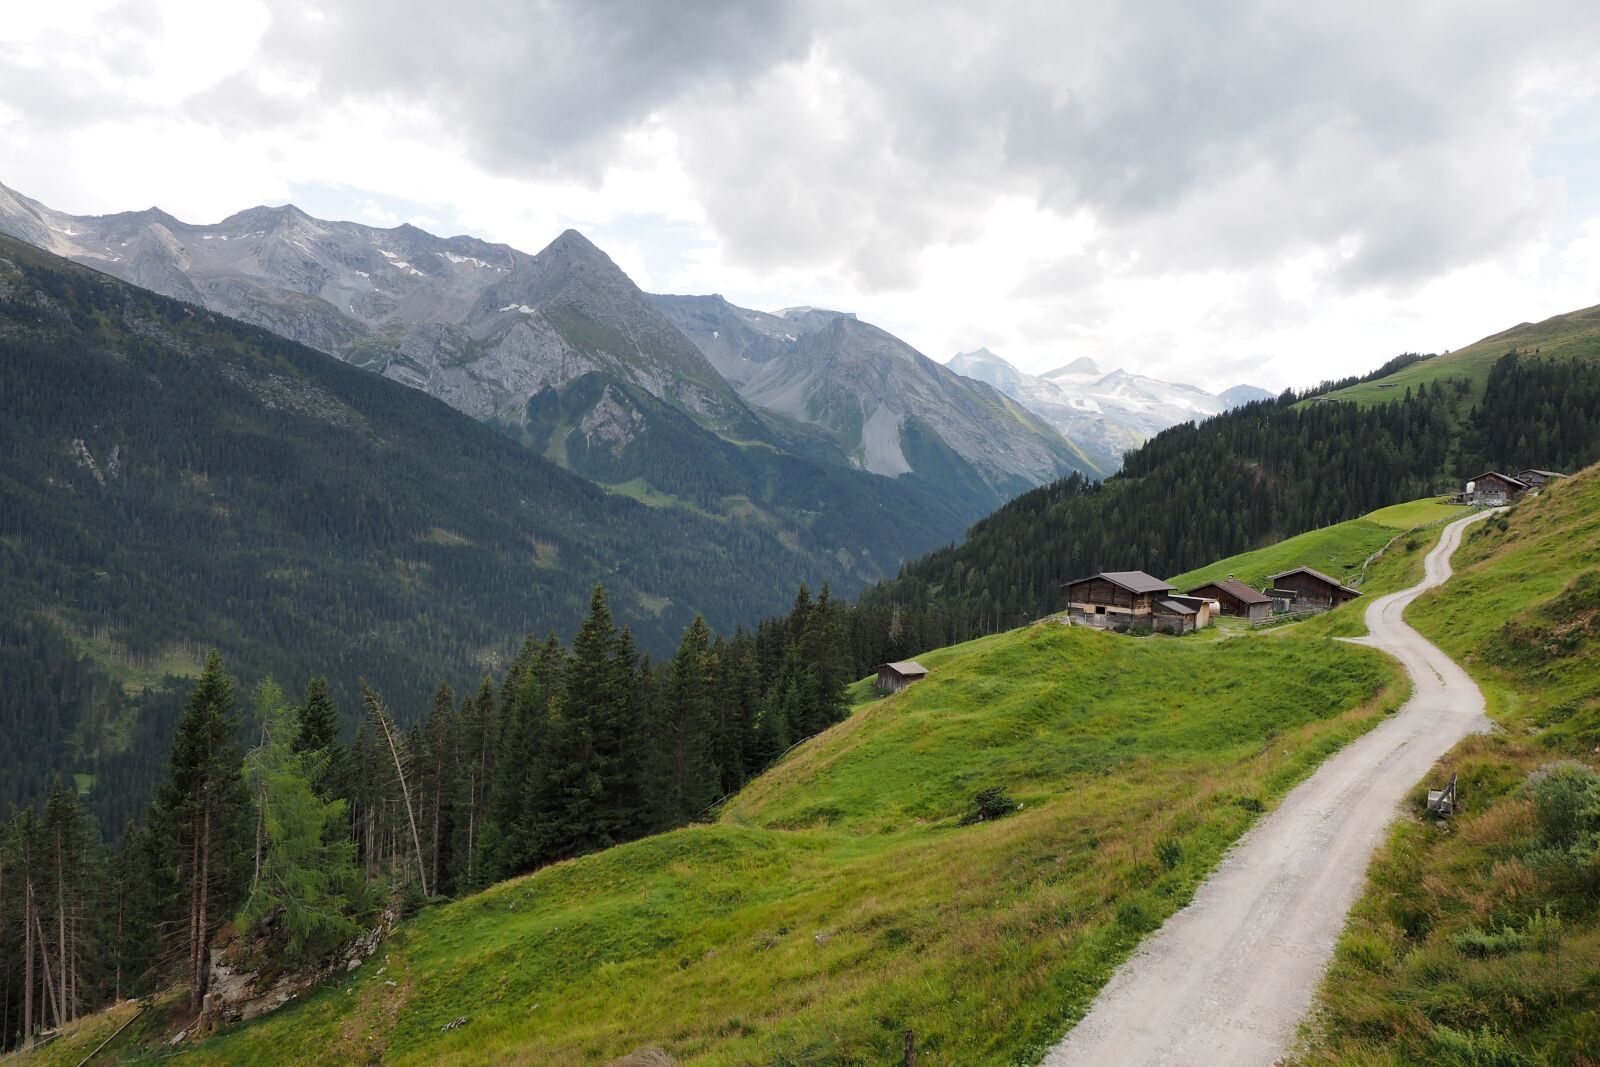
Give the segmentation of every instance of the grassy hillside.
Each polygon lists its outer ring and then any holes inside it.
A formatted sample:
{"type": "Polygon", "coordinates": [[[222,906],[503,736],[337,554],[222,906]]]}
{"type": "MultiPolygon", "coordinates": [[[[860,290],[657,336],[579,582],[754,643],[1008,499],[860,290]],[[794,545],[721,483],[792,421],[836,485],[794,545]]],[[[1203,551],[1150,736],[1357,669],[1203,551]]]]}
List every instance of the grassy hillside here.
{"type": "Polygon", "coordinates": [[[1513,348],[1527,355],[1537,352],[1545,358],[1600,360],[1600,305],[1556,316],[1538,323],[1525,323],[1485,338],[1458,350],[1413,364],[1381,379],[1363,383],[1329,394],[1330,398],[1352,400],[1365,404],[1378,403],[1396,399],[1409,387],[1415,390],[1420,386],[1452,378],[1470,381],[1472,395],[1480,394],[1493,362],[1513,348]]]}
{"type": "Polygon", "coordinates": [[[1466,514],[1468,509],[1444,503],[1438,498],[1431,497],[1379,509],[1359,518],[1304,533],[1258,550],[1236,555],[1168,579],[1182,590],[1231,575],[1259,589],[1268,576],[1301,565],[1312,567],[1348,583],[1361,577],[1363,562],[1404,532],[1466,514]]]}
{"type": "Polygon", "coordinates": [[[193,1050],[193,1061],[223,1063],[343,1062],[380,1056],[388,1063],[594,1064],[651,1045],[692,1063],[880,1064],[894,1057],[906,1028],[916,1031],[922,1064],[1006,1064],[1034,1057],[1065,1030],[1139,938],[1177,908],[1245,826],[1329,752],[1376,721],[1400,696],[1393,667],[1373,651],[1314,638],[1247,636],[1224,642],[1115,636],[1048,623],[928,654],[932,677],[900,695],[879,700],[860,682],[853,718],[802,747],[728,804],[718,820],[565,863],[425,913],[402,929],[379,958],[303,1002],[193,1050]],[[1007,817],[965,825],[979,790],[999,789],[1023,806],[1007,817]]]}
{"type": "Polygon", "coordinates": [[[1458,577],[1412,607],[1410,620],[1465,665],[1484,688],[1501,731],[1461,743],[1411,795],[1410,810],[1374,863],[1365,894],[1353,914],[1320,999],[1321,1016],[1301,1060],[1306,1064],[1594,1064],[1600,1058],[1600,709],[1600,468],[1593,468],[1475,529],[1455,559],[1458,577]],[[1458,772],[1466,810],[1445,826],[1421,815],[1425,787],[1445,780],[1458,772]]]}

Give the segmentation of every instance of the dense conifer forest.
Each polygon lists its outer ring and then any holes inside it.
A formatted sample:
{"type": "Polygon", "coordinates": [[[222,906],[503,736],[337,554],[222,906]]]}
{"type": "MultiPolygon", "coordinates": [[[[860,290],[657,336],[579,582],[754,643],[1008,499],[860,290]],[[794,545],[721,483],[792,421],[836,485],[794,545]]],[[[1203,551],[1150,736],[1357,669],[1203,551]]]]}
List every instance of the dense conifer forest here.
{"type": "Polygon", "coordinates": [[[1600,458],[1600,364],[1535,358],[1511,351],[1495,363],[1482,399],[1473,405],[1465,382],[1436,383],[1383,404],[1369,406],[1318,400],[1324,389],[1253,403],[1197,424],[1174,426],[1127,455],[1121,473],[1098,484],[1074,475],[1024,495],[975,525],[964,542],[931,553],[861,595],[851,617],[856,669],[1016,626],[1061,608],[1060,583],[1100,570],[1140,569],[1164,577],[1305,531],[1349,519],[1393,502],[1460,489],[1463,481],[1489,468],[1574,471],[1600,458]]]}
{"type": "Polygon", "coordinates": [[[406,912],[432,897],[461,895],[550,862],[681,825],[701,816],[792,746],[842,718],[848,653],[844,608],[825,591],[815,599],[803,586],[786,618],[722,638],[695,617],[671,657],[655,663],[616,622],[600,587],[572,641],[528,638],[505,672],[460,695],[441,683],[428,709],[404,709],[412,726],[401,726],[381,693],[363,684],[362,723],[349,745],[339,739],[340,710],[325,679],[317,678],[294,701],[270,678],[241,694],[214,651],[182,706],[152,804],[114,843],[100,836],[71,785],[53,781],[41,812],[24,805],[0,829],[0,1020],[6,1047],[118,999],[185,982],[197,1011],[208,982],[209,946],[224,927],[232,928],[258,968],[312,966],[385,910],[406,912]]]}

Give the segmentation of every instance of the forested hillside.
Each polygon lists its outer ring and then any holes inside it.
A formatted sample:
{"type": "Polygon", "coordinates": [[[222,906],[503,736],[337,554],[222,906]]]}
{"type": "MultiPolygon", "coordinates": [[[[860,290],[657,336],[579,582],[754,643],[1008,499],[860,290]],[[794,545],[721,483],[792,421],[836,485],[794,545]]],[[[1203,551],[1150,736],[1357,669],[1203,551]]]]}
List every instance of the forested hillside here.
{"type": "MultiPolygon", "coordinates": [[[[0,639],[0,804],[39,800],[52,775],[78,776],[103,829],[110,833],[141,809],[165,752],[185,685],[172,676],[196,676],[207,649],[217,646],[248,685],[269,673],[297,691],[314,675],[328,675],[341,706],[355,708],[357,677],[363,675],[390,695],[403,722],[418,717],[441,678],[463,686],[507,664],[524,634],[568,629],[582,614],[592,585],[604,578],[617,615],[647,652],[666,654],[698,611],[719,631],[784,610],[798,584],[851,573],[834,554],[752,521],[717,520],[674,508],[652,508],[597,488],[434,399],[256,328],[152,294],[6,239],[0,243],[0,597],[6,604],[0,639]]],[[[892,492],[877,504],[882,527],[895,529],[892,492]]]]}
{"type": "Polygon", "coordinates": [[[1127,456],[1121,473],[1099,484],[1074,476],[1030,492],[975,525],[963,543],[927,555],[860,596],[854,621],[858,667],[1021,624],[1060,608],[1059,583],[1099,570],[1141,569],[1165,577],[1405,499],[1459,489],[1462,482],[1489,467],[1574,470],[1600,458],[1600,361],[1550,360],[1510,352],[1496,361],[1476,403],[1468,383],[1445,379],[1386,403],[1364,406],[1333,401],[1307,402],[1297,394],[1250,404],[1201,423],[1170,428],[1127,456]]]}

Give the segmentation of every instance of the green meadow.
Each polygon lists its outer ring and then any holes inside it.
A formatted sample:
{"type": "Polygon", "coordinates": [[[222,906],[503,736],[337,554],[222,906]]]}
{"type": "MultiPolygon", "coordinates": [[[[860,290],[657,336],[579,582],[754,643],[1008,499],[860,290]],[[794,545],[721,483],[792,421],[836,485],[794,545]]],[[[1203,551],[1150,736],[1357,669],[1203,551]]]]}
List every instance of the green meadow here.
{"type": "Polygon", "coordinates": [[[1351,915],[1299,1058],[1304,1065],[1588,1065],[1600,1062],[1600,666],[1600,470],[1592,468],[1474,528],[1454,559],[1458,576],[1414,604],[1408,619],[1465,666],[1484,689],[1498,730],[1459,744],[1411,794],[1406,812],[1370,870],[1366,891],[1351,915]],[[1424,814],[1425,790],[1459,774],[1464,811],[1446,823],[1424,814]]]}

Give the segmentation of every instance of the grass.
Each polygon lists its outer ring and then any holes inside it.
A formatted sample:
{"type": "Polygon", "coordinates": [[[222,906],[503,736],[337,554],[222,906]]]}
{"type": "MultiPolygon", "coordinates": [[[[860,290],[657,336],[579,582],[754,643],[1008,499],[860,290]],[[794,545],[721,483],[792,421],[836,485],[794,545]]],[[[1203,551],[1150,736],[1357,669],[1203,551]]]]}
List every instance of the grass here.
{"type": "Polygon", "coordinates": [[[1332,751],[1373,724],[1404,696],[1396,669],[1382,655],[1318,637],[1245,635],[1225,642],[1126,637],[1046,623],[920,656],[933,675],[901,695],[879,699],[858,682],[853,717],[802,747],[728,803],[718,820],[560,864],[425,913],[399,931],[379,957],[300,1003],[193,1050],[193,1060],[220,1063],[324,1062],[602,1064],[641,1047],[657,1047],[696,1065],[896,1063],[904,1030],[916,1032],[920,1064],[1031,1063],[1078,1018],[1121,959],[1189,896],[1240,832],[1332,751]],[[963,826],[979,789],[999,788],[1023,804],[1015,815],[963,826]]]}
{"type": "Polygon", "coordinates": [[[1553,852],[1546,844],[1529,788],[1541,766],[1570,760],[1600,771],[1600,547],[1600,468],[1592,468],[1474,528],[1454,559],[1458,577],[1414,604],[1409,620],[1464,665],[1484,689],[1500,730],[1459,744],[1411,794],[1408,811],[1376,858],[1319,996],[1318,1011],[1299,1057],[1302,1065],[1409,1064],[1600,1064],[1600,863],[1591,844],[1553,852]],[[1465,811],[1445,825],[1422,814],[1425,789],[1459,774],[1465,811]]]}
{"type": "Polygon", "coordinates": [[[1481,395],[1493,362],[1513,348],[1527,354],[1537,352],[1544,358],[1567,359],[1600,359],[1600,305],[1556,316],[1536,324],[1524,324],[1483,339],[1464,348],[1411,365],[1391,375],[1329,394],[1331,398],[1373,404],[1400,399],[1408,386],[1414,390],[1420,386],[1455,378],[1469,381],[1472,398],[1481,395]]]}
{"type": "Polygon", "coordinates": [[[1183,591],[1204,583],[1225,578],[1230,574],[1256,588],[1262,587],[1268,576],[1301,565],[1311,566],[1348,584],[1362,577],[1362,563],[1405,531],[1466,514],[1469,509],[1443,503],[1437,498],[1427,498],[1380,509],[1360,518],[1300,534],[1270,546],[1224,559],[1169,580],[1183,591]]]}
{"type": "Polygon", "coordinates": [[[677,508],[710,518],[716,517],[685,498],[660,491],[643,478],[639,477],[625,482],[612,484],[603,484],[602,488],[611,493],[627,497],[652,508],[677,508]]]}

